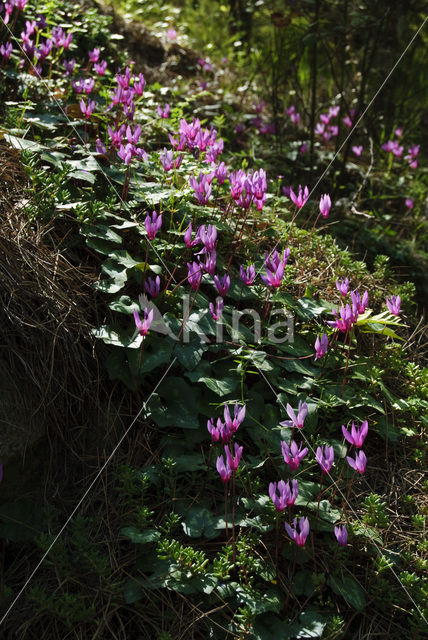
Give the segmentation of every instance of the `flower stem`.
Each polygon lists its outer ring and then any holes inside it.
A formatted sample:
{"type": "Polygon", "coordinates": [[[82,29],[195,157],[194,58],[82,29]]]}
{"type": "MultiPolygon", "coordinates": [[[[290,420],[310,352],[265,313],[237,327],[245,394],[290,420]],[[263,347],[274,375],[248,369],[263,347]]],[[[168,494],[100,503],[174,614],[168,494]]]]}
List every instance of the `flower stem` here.
{"type": "Polygon", "coordinates": [[[226,482],[224,483],[225,487],[225,516],[226,536],[226,540],[228,537],[228,519],[227,500],[228,486],[228,482],[226,482]]]}
{"type": "MultiPolygon", "coordinates": [[[[346,362],[345,370],[341,390],[341,396],[343,395],[344,389],[346,382],[346,377],[348,369],[350,352],[352,343],[353,329],[353,327],[349,333],[349,343],[346,362]]],[[[345,340],[345,345],[346,343],[346,338],[345,340]]]]}

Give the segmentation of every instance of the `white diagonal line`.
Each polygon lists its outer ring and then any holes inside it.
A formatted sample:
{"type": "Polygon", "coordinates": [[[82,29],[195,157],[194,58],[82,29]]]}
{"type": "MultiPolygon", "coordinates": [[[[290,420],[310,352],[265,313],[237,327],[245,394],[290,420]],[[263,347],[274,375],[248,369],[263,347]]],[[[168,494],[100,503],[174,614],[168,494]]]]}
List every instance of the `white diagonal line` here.
{"type": "MultiPolygon", "coordinates": [[[[295,221],[300,212],[305,206],[320,183],[347,142],[352,135],[367,112],[391,76],[424,26],[428,19],[428,15],[413,36],[410,41],[394,64],[384,80],[356,122],[351,128],[349,133],[317,181],[315,185],[311,190],[305,203],[293,216],[293,220],[295,221]]],[[[280,244],[281,240],[279,240],[271,251],[270,256],[276,248],[280,244]]],[[[257,274],[258,275],[265,265],[262,265],[257,274]]]]}
{"type": "Polygon", "coordinates": [[[48,555],[51,550],[65,530],[72,519],[84,501],[99,478],[114,456],[120,446],[146,407],[155,392],[177,359],[175,357],[153,389],[146,401],[142,404],[141,408],[128,427],[119,440],[117,444],[95,476],[75,507],[41,558],[10,605],[5,613],[0,620],[0,627],[12,609],[48,555]]]}

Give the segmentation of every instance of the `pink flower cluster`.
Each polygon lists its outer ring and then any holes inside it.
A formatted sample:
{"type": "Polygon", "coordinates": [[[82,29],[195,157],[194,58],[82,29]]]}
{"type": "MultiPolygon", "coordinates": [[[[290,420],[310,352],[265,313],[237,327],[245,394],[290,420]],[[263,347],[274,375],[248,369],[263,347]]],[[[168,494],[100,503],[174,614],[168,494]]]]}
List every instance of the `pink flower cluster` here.
{"type": "Polygon", "coordinates": [[[243,168],[231,173],[229,177],[230,185],[230,192],[233,199],[237,205],[245,209],[249,209],[252,203],[254,203],[258,211],[262,210],[266,197],[267,186],[266,173],[263,169],[254,172],[250,170],[246,173],[243,168]]]}
{"type": "Polygon", "coordinates": [[[323,140],[327,142],[333,137],[337,136],[339,129],[337,124],[331,124],[330,121],[338,116],[340,108],[338,105],[329,108],[328,113],[324,113],[320,114],[320,121],[316,124],[315,129],[315,134],[323,138],[323,140]]]}
{"type": "MultiPolygon", "coordinates": [[[[399,144],[399,139],[401,139],[403,132],[401,128],[397,128],[394,133],[395,133],[396,139],[390,140],[380,146],[385,152],[390,153],[397,157],[402,157],[404,150],[404,146],[399,144]]],[[[407,155],[403,157],[408,161],[409,166],[415,170],[418,166],[418,162],[417,157],[419,153],[420,149],[420,144],[416,145],[411,145],[408,149],[407,155]]]]}
{"type": "MultiPolygon", "coordinates": [[[[349,332],[354,324],[356,323],[359,315],[364,313],[368,303],[368,293],[366,290],[362,296],[362,298],[359,292],[357,290],[350,292],[351,304],[341,305],[338,310],[332,310],[336,320],[326,322],[327,324],[343,333],[349,332]]],[[[342,279],[342,283],[338,283],[341,292],[346,289],[346,283],[342,279]]]]}
{"type": "Polygon", "coordinates": [[[216,461],[216,467],[223,483],[227,483],[230,479],[232,475],[238,468],[242,456],[243,446],[239,446],[236,442],[233,445],[233,450],[231,451],[229,445],[238,429],[245,417],[246,408],[244,404],[241,408],[236,402],[233,409],[233,418],[227,404],[224,408],[224,423],[218,417],[216,427],[214,424],[214,419],[210,418],[207,422],[207,428],[211,436],[213,443],[217,443],[221,440],[225,446],[225,461],[221,454],[216,461]]]}

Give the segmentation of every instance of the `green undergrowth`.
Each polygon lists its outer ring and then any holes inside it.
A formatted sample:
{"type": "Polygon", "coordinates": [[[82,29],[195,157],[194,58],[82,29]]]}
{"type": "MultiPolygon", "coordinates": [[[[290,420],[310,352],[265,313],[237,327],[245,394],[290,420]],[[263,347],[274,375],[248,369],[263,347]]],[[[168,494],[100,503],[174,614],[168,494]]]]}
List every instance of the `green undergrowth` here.
{"type": "MultiPolygon", "coordinates": [[[[66,637],[94,637],[100,628],[119,637],[183,638],[188,637],[278,639],[355,637],[371,628],[377,636],[423,638],[426,614],[425,513],[421,497],[428,394],[427,372],[419,348],[414,282],[396,280],[385,255],[376,255],[370,265],[339,246],[329,230],[314,224],[321,192],[314,192],[299,218],[281,189],[286,181],[277,174],[278,167],[266,164],[272,149],[269,141],[248,130],[247,144],[237,152],[229,108],[211,108],[202,96],[170,92],[171,117],[160,119],[155,108],[166,99],[158,85],[146,86],[137,103],[133,122],[142,125],[141,141],[148,158],[125,167],[114,151],[99,152],[95,147],[96,137],[108,146],[107,126],[124,116],[107,109],[118,63],[124,72],[126,52],[108,37],[109,20],[94,13],[52,2],[43,5],[52,24],[75,25],[76,38],[70,51],[84,76],[88,50],[100,45],[109,67],[106,76],[96,78],[97,112],[85,123],[70,83],[56,60],[45,83],[34,82],[34,75],[9,65],[2,72],[9,95],[2,114],[1,133],[4,143],[16,149],[27,180],[19,185],[19,215],[34,226],[52,225],[70,263],[90,264],[99,275],[92,289],[99,321],[92,327],[93,350],[100,367],[100,384],[112,390],[112,403],[129,418],[129,452],[124,443],[102,471],[102,488],[91,503],[91,494],[57,540],[56,535],[90,483],[77,485],[66,505],[50,497],[35,502],[22,495],[0,505],[0,536],[8,547],[0,593],[1,607],[7,610],[32,568],[43,557],[43,564],[4,623],[24,637],[66,637]],[[195,113],[206,128],[215,127],[224,141],[223,159],[231,170],[267,169],[269,182],[263,211],[233,206],[228,183],[212,184],[212,197],[204,205],[197,202],[188,177],[208,169],[203,153],[184,151],[181,166],[166,174],[160,162],[160,152],[185,118],[189,123],[195,113]],[[189,288],[187,264],[201,247],[186,247],[183,235],[188,226],[214,225],[218,233],[216,273],[231,276],[220,321],[214,321],[208,306],[217,296],[212,275],[205,272],[197,289],[189,288]],[[225,406],[247,408],[235,437],[243,449],[242,460],[230,483],[222,484],[215,461],[225,448],[211,440],[206,421],[223,419],[225,406]],[[335,280],[348,277],[351,291],[368,292],[369,302],[348,331],[342,333],[327,323],[346,298],[339,293],[335,280]],[[365,474],[355,474],[345,457],[356,455],[343,438],[341,426],[369,422],[365,451],[368,462],[365,474]],[[262,281],[267,254],[290,247],[290,254],[280,288],[269,290],[262,281]],[[278,514],[269,496],[269,483],[297,478],[299,490],[295,505],[278,514]],[[281,444],[294,438],[309,450],[298,469],[291,473],[281,454],[281,444]],[[297,546],[285,532],[294,517],[309,519],[310,533],[303,547],[297,546]],[[146,338],[137,331],[133,315],[152,305],[156,313],[146,338]],[[296,412],[300,402],[308,407],[303,429],[283,425],[289,404],[296,412]],[[329,474],[321,474],[315,455],[318,447],[333,447],[335,461],[329,474]],[[145,218],[154,211],[162,214],[162,227],[149,244],[145,218]],[[257,278],[248,288],[239,277],[239,267],[254,264],[257,278]],[[390,314],[384,300],[393,294],[402,296],[401,315],[390,314]],[[159,275],[161,288],[158,297],[143,297],[145,284],[159,275]],[[315,360],[314,341],[326,333],[330,348],[315,360]],[[348,528],[348,544],[339,547],[333,529],[339,524],[348,528]],[[134,397],[139,410],[129,415],[125,398],[134,397]]],[[[97,471],[111,454],[100,441],[97,471]]],[[[292,158],[296,140],[289,138],[288,152],[292,158]]],[[[4,483],[7,487],[8,464],[4,464],[4,483]]]]}

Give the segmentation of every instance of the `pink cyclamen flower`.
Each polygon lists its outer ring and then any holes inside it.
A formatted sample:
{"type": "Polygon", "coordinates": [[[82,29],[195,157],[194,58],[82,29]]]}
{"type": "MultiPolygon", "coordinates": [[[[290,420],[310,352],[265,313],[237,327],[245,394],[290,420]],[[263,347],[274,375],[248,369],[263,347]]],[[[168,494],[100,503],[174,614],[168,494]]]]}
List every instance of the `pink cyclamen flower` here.
{"type": "Polygon", "coordinates": [[[222,314],[224,306],[224,302],[222,298],[217,298],[216,301],[216,307],[211,301],[209,304],[209,310],[213,319],[217,322],[221,319],[222,314]]]}
{"type": "Polygon", "coordinates": [[[219,442],[219,441],[222,436],[222,431],[224,426],[220,419],[218,417],[217,422],[217,426],[214,425],[214,419],[210,418],[207,422],[207,429],[211,436],[213,442],[219,442]]]}
{"type": "Polygon", "coordinates": [[[352,427],[350,433],[342,424],[342,431],[343,435],[348,442],[353,445],[357,448],[361,448],[367,435],[368,431],[368,422],[367,420],[362,423],[360,427],[355,427],[354,422],[352,422],[352,427]]]}
{"type": "Polygon", "coordinates": [[[232,471],[237,471],[242,456],[243,446],[240,446],[236,443],[234,443],[234,457],[227,444],[224,448],[225,450],[225,454],[228,466],[230,467],[232,471]]]}
{"type": "Polygon", "coordinates": [[[81,99],[80,104],[80,109],[85,118],[88,119],[90,118],[96,106],[95,101],[89,100],[87,105],[83,99],[81,99]]]}
{"type": "Polygon", "coordinates": [[[106,148],[102,141],[98,138],[96,140],[96,149],[97,153],[102,154],[106,154],[106,148]]]}
{"type": "Polygon", "coordinates": [[[291,120],[294,124],[298,124],[300,120],[300,113],[296,112],[296,113],[291,114],[290,118],[291,120]]]}
{"type": "Polygon", "coordinates": [[[216,268],[216,251],[214,250],[206,254],[206,257],[205,262],[201,265],[204,270],[210,275],[214,275],[216,268]]]}
{"type": "Polygon", "coordinates": [[[173,151],[171,150],[167,150],[165,147],[160,153],[160,161],[162,165],[165,172],[167,172],[171,170],[174,166],[174,162],[173,151]]]}
{"type": "Polygon", "coordinates": [[[230,287],[230,277],[227,273],[221,278],[215,274],[214,279],[214,283],[221,297],[225,297],[230,287]]]}
{"type": "Polygon", "coordinates": [[[83,85],[83,90],[88,96],[92,91],[93,89],[95,84],[95,80],[92,78],[88,78],[84,80],[83,85]]]}
{"type": "Polygon", "coordinates": [[[140,96],[142,96],[145,85],[145,79],[143,74],[139,73],[138,77],[134,75],[134,81],[133,88],[135,95],[140,96]]]}
{"type": "Polygon", "coordinates": [[[321,468],[321,471],[323,475],[329,472],[334,461],[334,449],[330,446],[326,445],[323,447],[318,447],[316,451],[316,459],[321,468]]]}
{"type": "Polygon", "coordinates": [[[414,205],[414,200],[411,198],[406,198],[405,203],[406,207],[410,210],[413,209],[414,205]]]}
{"type": "Polygon", "coordinates": [[[346,296],[349,290],[349,280],[346,276],[345,280],[341,279],[340,280],[336,280],[336,286],[337,290],[342,294],[340,295],[346,296]]]}
{"type": "Polygon", "coordinates": [[[137,125],[134,128],[134,130],[132,130],[131,126],[128,125],[126,128],[126,134],[125,134],[128,141],[128,142],[136,145],[138,142],[141,135],[141,126],[137,125]]]}
{"type": "Polygon", "coordinates": [[[225,464],[224,459],[223,461],[223,456],[219,456],[217,459],[216,463],[216,467],[219,474],[223,483],[227,483],[229,481],[232,474],[232,471],[228,463],[225,464]]]}
{"type": "Polygon", "coordinates": [[[217,179],[218,184],[220,185],[224,183],[227,176],[227,170],[226,166],[224,162],[220,162],[215,169],[215,176],[217,179]]]}
{"type": "Polygon", "coordinates": [[[71,60],[64,60],[64,67],[66,72],[65,75],[69,75],[73,72],[76,61],[73,57],[71,60]]]}
{"type": "Polygon", "coordinates": [[[300,184],[299,186],[298,195],[296,195],[291,187],[290,188],[290,197],[293,202],[299,209],[303,207],[308,199],[309,195],[308,187],[306,186],[305,185],[303,192],[300,184]]]}
{"type": "Polygon", "coordinates": [[[148,214],[145,220],[145,226],[148,237],[151,242],[154,239],[157,233],[160,229],[162,225],[162,214],[158,214],[153,210],[152,215],[148,214]]]}
{"type": "Polygon", "coordinates": [[[158,297],[160,289],[160,278],[158,274],[154,280],[150,276],[144,284],[144,287],[147,293],[153,298],[154,298],[158,297]]]}
{"type": "Polygon", "coordinates": [[[184,234],[184,240],[187,248],[191,248],[200,242],[200,239],[197,233],[195,237],[192,241],[192,225],[190,222],[188,227],[184,234]]]}
{"type": "Polygon", "coordinates": [[[135,324],[138,330],[140,335],[144,338],[147,334],[150,328],[151,324],[153,320],[153,309],[149,312],[147,308],[145,308],[143,314],[143,320],[142,322],[137,311],[134,311],[134,316],[135,324]]]}
{"type": "Polygon", "coordinates": [[[289,481],[280,480],[278,483],[274,482],[269,484],[269,495],[277,511],[283,511],[288,506],[293,506],[297,497],[299,492],[298,483],[297,479],[293,479],[291,490],[289,481]]]}
{"type": "Polygon", "coordinates": [[[199,287],[201,281],[202,273],[202,269],[201,265],[196,262],[191,263],[187,263],[188,271],[188,281],[192,289],[192,290],[196,291],[199,287]]]}
{"type": "Polygon", "coordinates": [[[330,107],[328,112],[330,117],[337,117],[338,114],[340,109],[340,105],[335,105],[337,106],[330,107]]]}
{"type": "Polygon", "coordinates": [[[287,413],[290,419],[279,423],[280,425],[286,427],[296,427],[299,429],[303,428],[306,417],[308,413],[308,407],[305,402],[299,401],[297,417],[294,411],[290,404],[287,403],[286,407],[287,413]]]}
{"type": "Polygon", "coordinates": [[[323,334],[320,339],[319,335],[318,334],[315,343],[315,353],[316,351],[315,360],[316,360],[323,357],[326,353],[328,349],[328,338],[327,334],[323,334]]]}
{"type": "Polygon", "coordinates": [[[403,129],[400,127],[399,127],[395,129],[394,133],[396,137],[401,138],[403,133],[403,129]]]}
{"type": "Polygon", "coordinates": [[[0,52],[4,59],[5,60],[9,60],[13,47],[12,43],[9,40],[7,43],[3,44],[0,45],[0,52]]]}
{"type": "Polygon", "coordinates": [[[172,28],[169,28],[167,32],[168,37],[170,40],[174,40],[176,38],[177,34],[177,33],[176,29],[172,28]]]}
{"type": "Polygon", "coordinates": [[[256,276],[255,270],[255,266],[251,265],[245,268],[241,265],[240,268],[240,277],[244,284],[248,286],[250,286],[253,282],[256,276]]]}
{"type": "Polygon", "coordinates": [[[345,307],[341,306],[338,311],[333,309],[333,313],[336,319],[332,321],[327,321],[327,325],[328,324],[343,333],[350,331],[358,316],[358,312],[354,312],[348,303],[345,307]]]}
{"type": "Polygon", "coordinates": [[[157,108],[158,115],[163,119],[165,119],[169,118],[170,114],[170,107],[168,103],[166,103],[163,108],[159,105],[157,108]]]}
{"type": "Polygon", "coordinates": [[[302,449],[302,444],[301,442],[298,448],[296,441],[292,440],[290,446],[284,441],[281,442],[281,448],[283,457],[285,462],[289,467],[291,471],[297,470],[303,458],[307,455],[308,451],[307,447],[302,449]]]}
{"type": "Polygon", "coordinates": [[[334,527],[334,532],[339,546],[346,546],[347,542],[348,536],[347,530],[345,525],[339,525],[334,527]]]}
{"type": "Polygon", "coordinates": [[[190,186],[195,190],[195,195],[199,203],[204,205],[208,203],[212,190],[210,176],[201,172],[199,174],[199,178],[194,177],[196,176],[191,176],[189,180],[190,186]]]}
{"type": "Polygon", "coordinates": [[[213,225],[210,224],[206,225],[201,225],[198,230],[197,233],[198,240],[202,242],[206,251],[209,252],[213,251],[217,238],[217,228],[213,225]]]}
{"type": "Polygon", "coordinates": [[[361,450],[355,453],[355,460],[347,455],[348,464],[355,470],[362,475],[365,471],[366,467],[367,459],[363,451],[361,450]]]}
{"type": "Polygon", "coordinates": [[[121,143],[117,152],[118,157],[124,162],[126,166],[129,166],[135,154],[135,146],[129,143],[125,145],[122,144],[121,143]]]}
{"type": "Polygon", "coordinates": [[[325,194],[321,196],[319,205],[320,211],[320,212],[325,220],[328,216],[331,208],[331,199],[329,195],[325,194]]]}
{"type": "Polygon", "coordinates": [[[232,419],[228,405],[225,405],[224,410],[224,421],[227,428],[234,433],[237,431],[240,425],[243,421],[245,417],[246,409],[246,405],[244,405],[241,408],[237,402],[234,407],[234,413],[232,419]]]}
{"type": "Polygon", "coordinates": [[[391,314],[398,316],[400,312],[401,298],[399,295],[397,296],[392,295],[390,299],[386,298],[386,304],[391,314]]]}
{"type": "Polygon", "coordinates": [[[298,527],[299,526],[300,531],[298,534],[297,527],[297,516],[293,521],[293,528],[287,523],[285,523],[285,527],[286,531],[289,536],[298,546],[302,547],[304,546],[310,530],[309,521],[307,517],[300,518],[298,527]]]}
{"type": "Polygon", "coordinates": [[[358,157],[361,156],[363,150],[363,146],[361,145],[354,145],[356,146],[352,146],[352,150],[354,154],[358,157]]]}
{"type": "Polygon", "coordinates": [[[277,288],[281,286],[283,275],[284,277],[285,266],[285,262],[280,262],[278,266],[276,267],[274,271],[270,271],[266,266],[266,275],[262,275],[261,278],[266,285],[275,288],[277,288]]]}
{"type": "Polygon", "coordinates": [[[94,63],[97,63],[99,59],[100,53],[100,48],[94,48],[94,50],[88,52],[89,60],[94,63]]]}
{"type": "Polygon", "coordinates": [[[103,60],[94,64],[94,69],[96,73],[100,75],[104,75],[106,71],[107,67],[107,61],[103,60]]]}
{"type": "Polygon", "coordinates": [[[348,116],[346,116],[343,120],[344,123],[348,128],[352,127],[352,123],[353,125],[351,118],[348,116]]]}
{"type": "Polygon", "coordinates": [[[356,315],[364,313],[368,303],[368,291],[365,291],[362,297],[359,292],[356,290],[352,291],[350,295],[353,307],[353,311],[356,315]]]}

